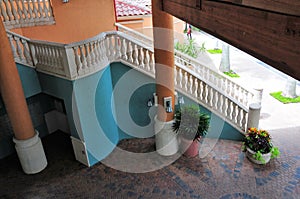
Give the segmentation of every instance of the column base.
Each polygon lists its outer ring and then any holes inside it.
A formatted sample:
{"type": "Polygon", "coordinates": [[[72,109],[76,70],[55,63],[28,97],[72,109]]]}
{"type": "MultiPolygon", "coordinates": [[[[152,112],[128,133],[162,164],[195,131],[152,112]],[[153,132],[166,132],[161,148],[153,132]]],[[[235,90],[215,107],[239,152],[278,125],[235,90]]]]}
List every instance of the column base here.
{"type": "Polygon", "coordinates": [[[41,140],[39,137],[39,132],[38,134],[37,130],[35,136],[26,140],[17,140],[16,138],[12,138],[15,144],[15,148],[24,172],[27,174],[34,174],[39,172],[46,168],[47,164],[47,160],[44,151],[41,140]]]}
{"type": "Polygon", "coordinates": [[[155,122],[154,126],[155,134],[156,150],[160,155],[165,156],[170,156],[176,154],[178,151],[178,146],[177,135],[173,130],[172,128],[173,120],[168,122],[162,122],[157,119],[157,117],[155,117],[155,122]]]}

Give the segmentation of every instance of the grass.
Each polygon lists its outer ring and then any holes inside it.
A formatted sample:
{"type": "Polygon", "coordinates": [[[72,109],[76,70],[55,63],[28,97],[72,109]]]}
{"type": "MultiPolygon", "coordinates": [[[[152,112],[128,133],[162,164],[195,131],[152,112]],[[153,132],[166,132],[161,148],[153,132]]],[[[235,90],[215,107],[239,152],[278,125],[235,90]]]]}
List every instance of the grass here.
{"type": "Polygon", "coordinates": [[[269,94],[279,101],[285,104],[290,103],[300,103],[300,96],[299,96],[295,98],[291,98],[282,96],[282,91],[278,91],[280,92],[274,92],[269,94]]]}
{"type": "Polygon", "coordinates": [[[222,49],[211,49],[207,50],[209,53],[214,54],[222,54],[222,49]]]}
{"type": "Polygon", "coordinates": [[[230,72],[224,72],[224,74],[233,78],[239,78],[240,76],[232,70],[228,71],[230,72]]]}

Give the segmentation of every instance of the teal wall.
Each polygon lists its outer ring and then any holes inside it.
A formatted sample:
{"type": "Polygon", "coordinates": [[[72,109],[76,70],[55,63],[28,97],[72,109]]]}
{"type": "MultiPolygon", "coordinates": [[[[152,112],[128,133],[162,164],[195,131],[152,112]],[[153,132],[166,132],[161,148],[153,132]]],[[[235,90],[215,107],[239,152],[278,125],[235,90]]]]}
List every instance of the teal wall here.
{"type": "Polygon", "coordinates": [[[117,144],[119,140],[119,138],[117,126],[113,116],[114,110],[114,104],[112,94],[112,82],[110,68],[108,65],[105,69],[87,77],[76,80],[74,84],[74,93],[78,110],[78,114],[80,118],[80,124],[82,131],[84,141],[85,141],[88,152],[88,156],[90,165],[93,165],[103,159],[110,154],[117,144]]]}
{"type": "Polygon", "coordinates": [[[22,64],[17,64],[17,67],[22,84],[22,85],[26,99],[27,98],[37,94],[41,92],[41,89],[37,74],[35,69],[30,67],[21,65],[22,64]]]}
{"type": "Polygon", "coordinates": [[[111,66],[112,82],[114,93],[115,108],[117,115],[117,119],[119,134],[119,139],[131,138],[134,137],[143,138],[152,137],[154,134],[154,118],[156,111],[156,107],[148,107],[147,104],[148,100],[153,98],[153,94],[155,91],[155,80],[121,63],[112,63],[111,66]]]}

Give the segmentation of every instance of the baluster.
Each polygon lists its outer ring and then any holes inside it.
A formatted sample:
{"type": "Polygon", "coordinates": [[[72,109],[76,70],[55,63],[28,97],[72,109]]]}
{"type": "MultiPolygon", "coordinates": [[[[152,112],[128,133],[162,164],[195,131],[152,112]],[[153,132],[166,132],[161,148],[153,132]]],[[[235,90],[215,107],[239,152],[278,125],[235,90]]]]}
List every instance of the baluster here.
{"type": "MultiPolygon", "coordinates": [[[[15,20],[18,24],[18,18],[19,20],[18,15],[18,13],[16,12],[14,4],[15,0],[10,0],[10,3],[12,11],[13,17],[14,19],[12,20],[15,20]]],[[[17,2],[16,3],[17,5],[17,2]]]]}
{"type": "Polygon", "coordinates": [[[227,115],[230,120],[232,120],[233,116],[233,102],[231,101],[229,101],[229,106],[227,112],[228,110],[227,114],[228,113],[227,115]]]}
{"type": "Polygon", "coordinates": [[[242,128],[242,117],[243,119],[242,109],[239,109],[239,107],[236,108],[238,108],[237,111],[238,115],[237,113],[237,123],[240,128],[242,128]]]}
{"type": "Polygon", "coordinates": [[[193,90],[192,91],[193,95],[197,98],[198,98],[198,91],[197,93],[198,89],[198,79],[196,78],[194,78],[193,90]]]}
{"type": "MultiPolygon", "coordinates": [[[[33,17],[34,19],[33,14],[30,2],[27,2],[28,8],[28,12],[30,21],[33,21],[33,17]]],[[[25,7],[25,6],[24,5],[24,7],[25,7]]]]}
{"type": "Polygon", "coordinates": [[[223,94],[219,93],[218,99],[219,98],[217,105],[217,110],[219,110],[219,111],[223,116],[224,114],[224,108],[223,110],[224,101],[223,94]]]}
{"type": "Polygon", "coordinates": [[[233,106],[233,112],[232,116],[233,114],[233,119],[232,119],[235,124],[237,124],[237,113],[238,109],[236,108],[238,108],[237,104],[234,103],[233,106]]]}
{"type": "Polygon", "coordinates": [[[1,11],[3,18],[3,20],[4,22],[9,21],[9,18],[4,7],[5,7],[1,2],[0,6],[1,4],[1,11]]]}
{"type": "Polygon", "coordinates": [[[100,59],[100,61],[105,61],[107,59],[108,62],[107,51],[108,51],[105,45],[106,41],[105,40],[101,40],[99,44],[99,50],[98,48],[100,59]]]}
{"type": "MultiPolygon", "coordinates": [[[[45,18],[49,18],[49,11],[47,7],[47,4],[45,0],[42,0],[43,4],[43,11],[45,14],[44,18],[45,16],[45,18]]],[[[47,2],[49,2],[48,0],[47,2]]]]}
{"type": "Polygon", "coordinates": [[[212,107],[216,110],[218,110],[218,107],[219,95],[218,91],[215,90],[213,93],[214,93],[212,100],[212,107]]]}
{"type": "Polygon", "coordinates": [[[17,53],[20,60],[24,60],[23,52],[21,47],[20,44],[20,38],[18,37],[14,37],[17,48],[17,53]]]}
{"type": "Polygon", "coordinates": [[[243,108],[242,111],[243,116],[241,124],[242,130],[244,130],[244,132],[245,132],[247,124],[248,114],[243,108]]]}
{"type": "Polygon", "coordinates": [[[8,16],[9,21],[13,21],[14,19],[14,18],[10,9],[11,7],[9,2],[7,1],[9,0],[4,0],[5,6],[6,8],[6,12],[8,16]]]}
{"type": "Polygon", "coordinates": [[[114,60],[122,58],[121,57],[121,48],[120,41],[120,37],[116,36],[115,37],[114,41],[115,51],[114,60]]]}
{"type": "Polygon", "coordinates": [[[207,104],[208,106],[212,107],[212,97],[213,99],[212,88],[211,87],[207,85],[208,89],[207,104]]]}
{"type": "MultiPolygon", "coordinates": [[[[149,53],[147,49],[143,49],[144,53],[144,61],[145,69],[148,71],[150,71],[149,57],[149,53]]],[[[176,72],[176,69],[175,70],[176,72]]]]}
{"type": "Polygon", "coordinates": [[[199,80],[200,81],[199,90],[199,94],[198,95],[201,101],[204,101],[204,88],[203,81],[199,80]]]}
{"type": "Polygon", "coordinates": [[[184,90],[187,92],[188,92],[188,77],[187,72],[184,72],[183,85],[184,90]]]}
{"type": "Polygon", "coordinates": [[[78,48],[76,45],[73,49],[75,57],[75,61],[77,68],[77,74],[79,70],[80,71],[82,67],[82,64],[80,60],[80,56],[78,54],[78,48]]]}
{"type": "Polygon", "coordinates": [[[100,59],[99,46],[99,42],[101,41],[98,40],[94,42],[93,50],[94,54],[94,64],[96,64],[100,63],[101,57],[100,59]]]}
{"type": "Polygon", "coordinates": [[[36,2],[33,2],[31,3],[33,8],[34,18],[38,18],[39,16],[38,14],[38,10],[36,6],[36,2]]]}
{"type": "Polygon", "coordinates": [[[96,45],[97,41],[94,41],[90,43],[90,50],[91,48],[90,52],[91,60],[91,65],[95,65],[97,62],[96,56],[97,52],[97,48],[96,45]]]}
{"type": "Polygon", "coordinates": [[[14,43],[13,38],[14,37],[10,34],[7,34],[11,47],[13,54],[14,58],[18,58],[18,57],[14,43]]]}
{"type": "Polygon", "coordinates": [[[178,88],[182,88],[182,72],[181,68],[178,68],[177,73],[177,85],[180,87],[178,88]]]}
{"type": "Polygon", "coordinates": [[[107,58],[110,60],[110,55],[111,57],[109,47],[109,37],[105,37],[107,38],[103,41],[104,43],[105,50],[107,58]]]}
{"type": "Polygon", "coordinates": [[[138,49],[136,44],[134,44],[133,50],[133,54],[134,64],[136,64],[136,66],[139,66],[138,55],[138,49]]]}
{"type": "Polygon", "coordinates": [[[123,59],[127,61],[126,46],[127,48],[126,44],[127,46],[126,41],[124,38],[121,38],[121,56],[120,54],[121,59],[123,59]]]}
{"type": "Polygon", "coordinates": [[[86,59],[87,67],[90,67],[91,65],[91,58],[89,46],[89,43],[85,44],[84,43],[84,48],[86,56],[86,59]]]}
{"type": "Polygon", "coordinates": [[[36,1],[38,8],[38,15],[41,17],[39,18],[44,18],[44,14],[41,4],[42,2],[39,0],[40,1],[36,1]]]}
{"type": "Polygon", "coordinates": [[[30,54],[28,45],[26,40],[25,39],[21,39],[21,42],[23,46],[24,55],[27,62],[27,63],[32,64],[32,62],[30,54]]]}
{"type": "MultiPolygon", "coordinates": [[[[27,20],[25,19],[30,18],[30,13],[26,12],[29,10],[27,9],[26,8],[24,1],[21,1],[22,6],[23,7],[19,9],[25,14],[23,16],[25,17],[22,19],[27,20]]],[[[27,4],[29,8],[29,4],[27,2],[27,4]]]]}
{"type": "Polygon", "coordinates": [[[191,74],[188,79],[187,86],[187,92],[190,94],[192,94],[193,81],[192,76],[191,74]]]}
{"type": "Polygon", "coordinates": [[[53,67],[52,60],[53,60],[52,57],[52,51],[51,53],[52,48],[50,45],[49,47],[45,47],[47,56],[47,60],[46,65],[48,65],[52,67],[53,67]]]}
{"type": "Polygon", "coordinates": [[[128,42],[128,46],[129,60],[127,60],[131,63],[133,63],[133,51],[132,42],[130,41],[128,42]]]}
{"type": "Polygon", "coordinates": [[[208,91],[208,86],[205,82],[204,87],[204,91],[203,89],[204,94],[204,98],[203,98],[205,103],[207,104],[208,102],[208,98],[209,92],[208,94],[209,89],[208,91]]]}
{"type": "Polygon", "coordinates": [[[23,19],[27,17],[25,16],[24,18],[23,14],[23,10],[20,6],[20,1],[15,1],[16,7],[17,5],[17,11],[20,22],[21,21],[25,20],[23,19]]]}
{"type": "Polygon", "coordinates": [[[82,64],[82,69],[85,69],[87,67],[87,63],[86,58],[84,52],[84,48],[83,50],[84,46],[80,45],[82,46],[79,46],[80,54],[80,60],[82,64]]]}
{"type": "Polygon", "coordinates": [[[177,87],[178,83],[177,84],[178,79],[177,75],[178,75],[177,71],[177,67],[175,65],[174,70],[174,83],[175,89],[177,87]]]}
{"type": "Polygon", "coordinates": [[[150,63],[151,73],[154,74],[155,74],[155,66],[154,53],[150,51],[149,50],[150,58],[150,63]]]}
{"type": "Polygon", "coordinates": [[[115,59],[114,58],[116,54],[116,50],[115,46],[116,48],[115,41],[116,43],[116,38],[114,36],[110,36],[109,39],[110,43],[109,48],[111,57],[110,61],[111,59],[111,61],[115,59]]]}
{"type": "Polygon", "coordinates": [[[139,67],[145,70],[144,65],[145,67],[144,63],[144,60],[143,49],[144,48],[140,47],[138,49],[138,55],[139,67]]]}

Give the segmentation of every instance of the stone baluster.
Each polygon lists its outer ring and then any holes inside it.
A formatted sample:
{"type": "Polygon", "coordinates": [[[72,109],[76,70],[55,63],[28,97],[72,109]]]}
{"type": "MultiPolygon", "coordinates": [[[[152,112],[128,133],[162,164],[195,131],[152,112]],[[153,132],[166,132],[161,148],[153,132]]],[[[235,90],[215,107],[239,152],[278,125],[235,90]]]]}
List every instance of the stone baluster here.
{"type": "Polygon", "coordinates": [[[139,67],[143,69],[144,71],[145,69],[144,58],[143,49],[144,48],[140,47],[136,50],[138,50],[138,55],[139,67]]]}
{"type": "Polygon", "coordinates": [[[28,16],[30,21],[32,22],[33,20],[34,19],[32,10],[31,5],[30,3],[27,3],[28,7],[28,16]]]}
{"type": "Polygon", "coordinates": [[[15,46],[14,42],[13,35],[9,34],[7,34],[11,47],[13,54],[14,58],[18,58],[18,57],[15,46]]]}
{"type": "Polygon", "coordinates": [[[14,19],[14,17],[11,11],[10,7],[11,7],[9,2],[7,1],[9,0],[3,0],[5,4],[6,10],[6,12],[8,16],[9,21],[13,21],[14,19]]]}
{"type": "Polygon", "coordinates": [[[217,90],[213,91],[214,95],[213,94],[212,104],[213,108],[217,110],[218,110],[218,104],[219,98],[219,94],[217,90]]]}
{"type": "Polygon", "coordinates": [[[89,43],[85,43],[87,44],[84,44],[84,49],[86,57],[86,61],[88,69],[91,65],[91,54],[90,56],[91,49],[89,47],[89,43]]]}
{"type": "Polygon", "coordinates": [[[45,18],[44,17],[45,14],[41,5],[42,2],[40,1],[35,2],[37,3],[38,9],[37,7],[38,12],[38,16],[41,18],[45,18]]]}
{"type": "Polygon", "coordinates": [[[211,87],[207,85],[208,88],[207,101],[208,106],[213,107],[212,101],[213,97],[212,87],[211,89],[211,87]]]}
{"type": "MultiPolygon", "coordinates": [[[[25,21],[28,17],[28,15],[30,19],[31,14],[30,16],[30,13],[28,13],[29,11],[28,10],[30,9],[26,8],[24,1],[21,1],[22,5],[22,8],[20,8],[24,14],[23,17],[24,15],[24,19],[25,21]]],[[[29,4],[27,4],[28,6],[29,8],[29,4]]]]}
{"type": "MultiPolygon", "coordinates": [[[[10,3],[13,16],[14,19],[12,19],[18,23],[19,19],[18,14],[16,10],[14,5],[15,3],[15,1],[14,0],[10,0],[10,3]]],[[[17,5],[17,2],[16,3],[17,5]]]]}
{"type": "MultiPolygon", "coordinates": [[[[6,11],[4,4],[1,3],[0,6],[1,4],[1,11],[3,19],[4,22],[9,21],[9,18],[6,11]]],[[[2,1],[4,0],[0,0],[2,1]]]]}
{"type": "Polygon", "coordinates": [[[203,95],[203,100],[207,105],[208,103],[208,97],[209,93],[208,86],[207,84],[203,82],[204,84],[203,91],[204,97],[203,95]]]}
{"type": "Polygon", "coordinates": [[[198,82],[197,78],[194,78],[193,90],[192,91],[193,95],[197,98],[198,98],[198,91],[197,93],[198,89],[198,82]]]}
{"type": "Polygon", "coordinates": [[[23,11],[23,10],[20,6],[20,1],[15,1],[17,11],[19,18],[20,21],[23,21],[24,20],[23,11]]]}
{"type": "Polygon", "coordinates": [[[220,113],[224,115],[225,112],[223,106],[224,108],[224,99],[223,95],[219,93],[219,98],[217,106],[219,111],[220,111],[220,113]]]}
{"type": "Polygon", "coordinates": [[[18,37],[14,37],[17,49],[17,53],[19,58],[21,61],[24,60],[23,52],[21,47],[20,44],[20,38],[18,37]]]}
{"type": "Polygon", "coordinates": [[[183,79],[182,70],[183,69],[179,68],[178,73],[178,79],[179,77],[178,82],[179,88],[183,88],[183,81],[182,83],[183,79]]]}
{"type": "Polygon", "coordinates": [[[37,2],[31,2],[32,8],[33,8],[34,18],[37,19],[39,15],[38,10],[36,6],[37,6],[36,3],[37,2]]]}
{"type": "Polygon", "coordinates": [[[147,49],[143,49],[144,51],[144,62],[145,68],[147,71],[151,71],[150,65],[149,62],[150,58],[149,57],[149,51],[147,49]]]}
{"type": "Polygon", "coordinates": [[[87,67],[87,63],[86,58],[84,51],[84,46],[80,45],[82,46],[79,46],[80,56],[80,60],[82,64],[82,68],[80,69],[85,69],[87,67]]]}
{"type": "MultiPolygon", "coordinates": [[[[49,9],[47,8],[47,4],[45,0],[42,0],[43,4],[43,8],[45,15],[44,17],[47,18],[49,18],[49,9]]],[[[48,0],[47,2],[49,2],[48,0]]],[[[49,5],[49,4],[48,3],[48,5],[49,5]]]]}
{"type": "Polygon", "coordinates": [[[77,73],[80,69],[81,71],[82,65],[82,64],[80,60],[80,55],[77,54],[80,53],[78,47],[79,46],[75,46],[73,49],[75,57],[75,61],[77,68],[77,73]]]}
{"type": "Polygon", "coordinates": [[[246,124],[247,126],[247,120],[248,114],[243,108],[242,111],[243,117],[241,123],[242,131],[243,129],[245,133],[246,130],[247,128],[246,124]]]}
{"type": "Polygon", "coordinates": [[[188,89],[188,77],[187,72],[184,72],[183,81],[183,87],[184,91],[186,91],[187,93],[188,89]]]}
{"type": "Polygon", "coordinates": [[[132,43],[130,40],[128,43],[128,49],[127,47],[128,51],[128,55],[129,53],[128,60],[131,64],[132,62],[133,64],[133,50],[132,43]]]}

